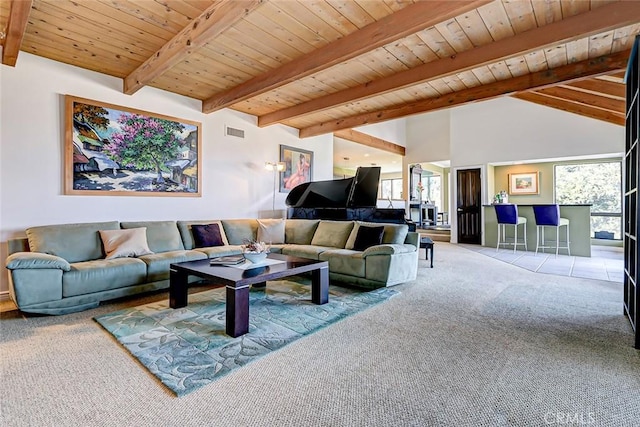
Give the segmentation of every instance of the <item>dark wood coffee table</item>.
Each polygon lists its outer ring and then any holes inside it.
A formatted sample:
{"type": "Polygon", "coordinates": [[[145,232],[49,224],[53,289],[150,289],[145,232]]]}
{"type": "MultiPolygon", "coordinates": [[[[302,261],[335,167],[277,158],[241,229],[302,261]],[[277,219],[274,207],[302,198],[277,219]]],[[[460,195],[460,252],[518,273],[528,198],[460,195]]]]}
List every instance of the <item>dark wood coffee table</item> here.
{"type": "Polygon", "coordinates": [[[307,272],[312,272],[312,302],[320,305],[328,302],[329,273],[328,262],[277,254],[269,254],[268,258],[285,261],[281,263],[244,270],[228,266],[210,265],[209,259],[170,264],[170,308],[180,308],[188,305],[188,276],[192,275],[205,279],[210,280],[212,284],[222,284],[226,286],[226,333],[232,337],[236,337],[247,333],[249,328],[249,290],[251,285],[264,286],[267,281],[307,272]]]}

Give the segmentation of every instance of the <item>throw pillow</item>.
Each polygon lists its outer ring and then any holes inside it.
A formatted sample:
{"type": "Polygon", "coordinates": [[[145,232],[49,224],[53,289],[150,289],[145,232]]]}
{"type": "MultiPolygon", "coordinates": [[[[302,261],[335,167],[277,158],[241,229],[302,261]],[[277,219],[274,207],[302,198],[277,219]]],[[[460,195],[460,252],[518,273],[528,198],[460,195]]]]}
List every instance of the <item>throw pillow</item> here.
{"type": "Polygon", "coordinates": [[[225,244],[220,228],[220,224],[216,223],[210,224],[195,224],[191,226],[194,240],[194,247],[199,248],[219,246],[224,246],[225,244]]]}
{"type": "Polygon", "coordinates": [[[383,236],[384,230],[384,226],[370,227],[361,225],[358,230],[354,245],[354,250],[359,251],[363,251],[369,247],[381,244],[383,236]]]}
{"type": "Polygon", "coordinates": [[[384,226],[384,230],[382,244],[404,244],[408,231],[408,225],[404,224],[384,223],[384,224],[372,222],[356,221],[354,228],[347,241],[344,249],[354,249],[354,245],[358,230],[360,226],[367,226],[371,227],[384,226]]]}
{"type": "Polygon", "coordinates": [[[291,244],[309,245],[311,242],[320,220],[301,219],[287,219],[285,222],[285,242],[291,244]]]}
{"type": "Polygon", "coordinates": [[[140,228],[136,228],[117,230],[101,230],[99,231],[106,255],[106,259],[112,259],[122,257],[134,257],[153,253],[149,248],[147,241],[146,230],[145,226],[140,228]]]}
{"type": "Polygon", "coordinates": [[[322,220],[318,226],[311,242],[311,245],[318,246],[341,248],[344,248],[348,238],[354,226],[354,221],[336,221],[322,220]]]}
{"type": "Polygon", "coordinates": [[[258,221],[257,240],[260,242],[264,242],[270,244],[285,244],[285,221],[282,219],[263,219],[258,221]]]}

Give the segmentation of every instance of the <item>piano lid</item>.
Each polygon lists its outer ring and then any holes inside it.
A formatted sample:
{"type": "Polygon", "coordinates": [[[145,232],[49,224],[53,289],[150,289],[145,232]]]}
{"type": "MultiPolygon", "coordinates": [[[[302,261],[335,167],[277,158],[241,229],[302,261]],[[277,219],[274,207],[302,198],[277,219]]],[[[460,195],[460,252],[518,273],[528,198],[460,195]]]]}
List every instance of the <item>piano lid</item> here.
{"type": "Polygon", "coordinates": [[[381,167],[358,167],[355,177],[334,180],[314,181],[301,184],[291,190],[286,199],[287,206],[294,207],[306,207],[310,208],[327,207],[335,208],[340,207],[344,208],[367,207],[376,207],[381,167]]]}

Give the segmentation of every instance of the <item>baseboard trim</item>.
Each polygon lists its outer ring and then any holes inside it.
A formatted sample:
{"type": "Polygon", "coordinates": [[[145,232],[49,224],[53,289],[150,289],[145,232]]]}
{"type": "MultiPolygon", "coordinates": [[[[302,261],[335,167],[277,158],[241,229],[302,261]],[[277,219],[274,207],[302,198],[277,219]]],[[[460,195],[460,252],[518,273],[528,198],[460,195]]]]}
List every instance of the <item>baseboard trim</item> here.
{"type": "Polygon", "coordinates": [[[8,301],[10,300],[9,291],[3,291],[1,292],[0,293],[0,302],[4,301],[8,301]]]}

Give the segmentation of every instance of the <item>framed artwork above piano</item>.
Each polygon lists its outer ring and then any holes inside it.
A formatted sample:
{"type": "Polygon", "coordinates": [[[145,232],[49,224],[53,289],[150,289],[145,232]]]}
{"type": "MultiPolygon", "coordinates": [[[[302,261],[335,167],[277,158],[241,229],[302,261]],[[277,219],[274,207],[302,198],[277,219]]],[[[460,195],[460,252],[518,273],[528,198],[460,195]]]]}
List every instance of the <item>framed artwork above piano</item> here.
{"type": "Polygon", "coordinates": [[[314,152],[284,145],[280,145],[280,162],[284,163],[285,169],[280,175],[280,183],[279,192],[288,192],[295,187],[301,184],[312,181],[313,177],[313,153],[314,152]]]}

